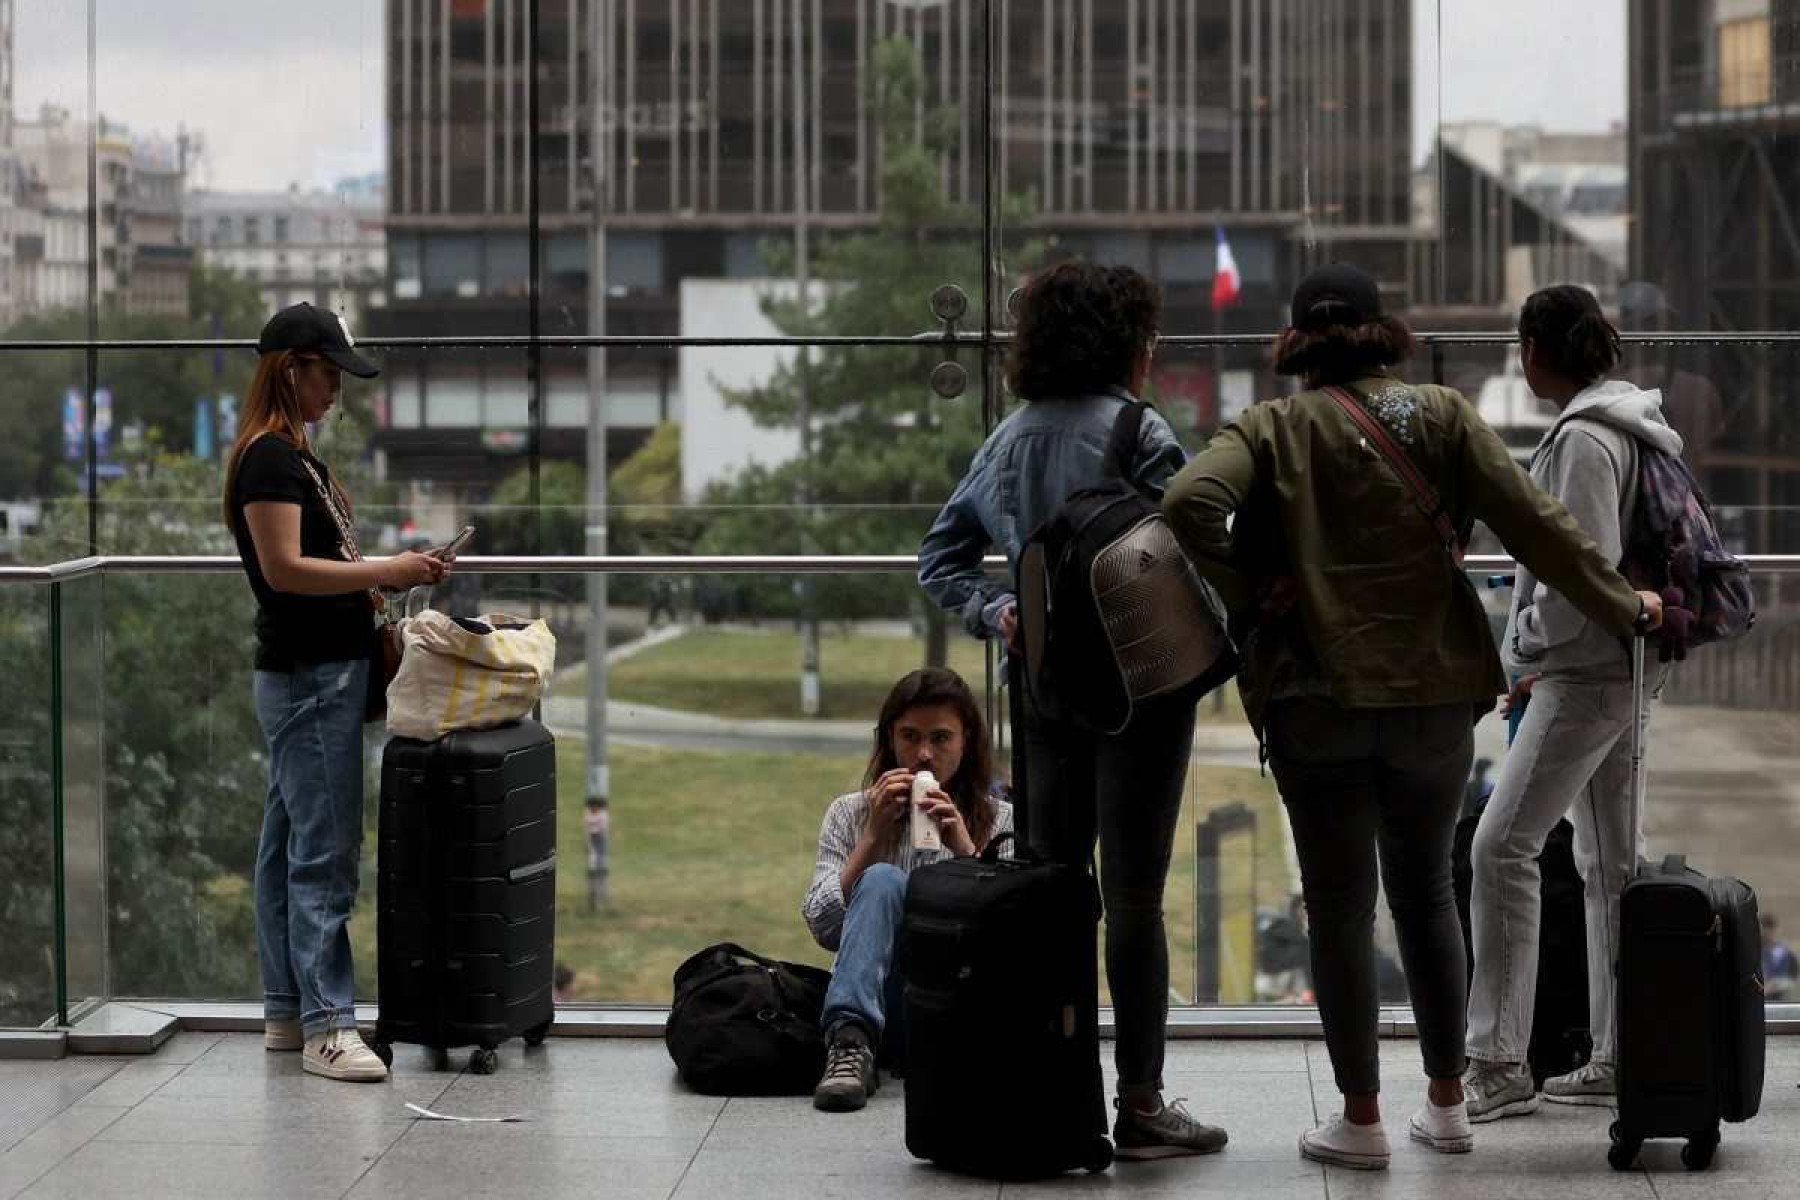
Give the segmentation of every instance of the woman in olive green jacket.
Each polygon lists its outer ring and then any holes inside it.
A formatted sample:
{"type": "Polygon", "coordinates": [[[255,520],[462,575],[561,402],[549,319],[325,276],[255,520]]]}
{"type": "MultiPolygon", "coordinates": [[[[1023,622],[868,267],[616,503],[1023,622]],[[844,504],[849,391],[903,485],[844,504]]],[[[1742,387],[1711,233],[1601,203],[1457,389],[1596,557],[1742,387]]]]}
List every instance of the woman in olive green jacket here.
{"type": "Polygon", "coordinates": [[[1373,924],[1378,869],[1394,920],[1431,1086],[1408,1131],[1414,1140],[1448,1153],[1473,1147],[1462,1095],[1467,964],[1449,876],[1452,836],[1472,755],[1472,720],[1506,689],[1486,613],[1459,563],[1459,531],[1483,520],[1517,558],[1599,624],[1624,637],[1661,619],[1657,596],[1635,593],[1557,502],[1537,489],[1465,399],[1447,388],[1407,386],[1387,372],[1411,353],[1413,338],[1401,322],[1383,314],[1376,283],[1357,268],[1338,265],[1313,272],[1294,293],[1291,325],[1274,347],[1277,371],[1303,378],[1307,391],[1254,406],[1217,436],[1169,485],[1164,510],[1197,569],[1218,588],[1233,613],[1247,663],[1240,681],[1248,713],[1263,740],[1293,827],[1309,923],[1315,991],[1338,1086],[1345,1097],[1344,1117],[1301,1135],[1302,1156],[1346,1166],[1383,1169],[1390,1153],[1380,1118],[1373,924]],[[1408,485],[1327,387],[1341,388],[1436,492],[1429,499],[1408,485]]]}

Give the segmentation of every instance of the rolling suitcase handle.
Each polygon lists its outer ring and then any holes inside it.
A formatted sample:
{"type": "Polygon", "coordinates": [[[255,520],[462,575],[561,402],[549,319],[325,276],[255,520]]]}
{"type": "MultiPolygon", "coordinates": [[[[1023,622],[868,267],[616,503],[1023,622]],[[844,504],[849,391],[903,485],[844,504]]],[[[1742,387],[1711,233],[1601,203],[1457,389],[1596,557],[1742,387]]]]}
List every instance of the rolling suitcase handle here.
{"type": "Polygon", "coordinates": [[[1644,730],[1646,710],[1645,657],[1646,637],[1638,634],[1631,637],[1631,663],[1633,691],[1630,774],[1631,793],[1628,843],[1634,877],[1642,860],[1644,814],[1646,799],[1646,784],[1643,767],[1644,753],[1644,730]]]}

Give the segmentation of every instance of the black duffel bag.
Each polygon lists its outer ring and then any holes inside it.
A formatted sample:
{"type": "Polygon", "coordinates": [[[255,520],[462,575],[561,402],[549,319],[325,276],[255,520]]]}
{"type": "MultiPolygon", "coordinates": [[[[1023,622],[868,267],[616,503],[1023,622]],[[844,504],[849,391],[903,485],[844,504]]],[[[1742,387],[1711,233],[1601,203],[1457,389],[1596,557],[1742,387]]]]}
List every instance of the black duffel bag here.
{"type": "Polygon", "coordinates": [[[824,1068],[825,1048],[820,1021],[830,973],[819,968],[765,958],[732,943],[720,943],[692,955],[674,973],[674,998],[665,1031],[665,1044],[683,1080],[698,1093],[739,1096],[811,1094],[824,1068]]]}

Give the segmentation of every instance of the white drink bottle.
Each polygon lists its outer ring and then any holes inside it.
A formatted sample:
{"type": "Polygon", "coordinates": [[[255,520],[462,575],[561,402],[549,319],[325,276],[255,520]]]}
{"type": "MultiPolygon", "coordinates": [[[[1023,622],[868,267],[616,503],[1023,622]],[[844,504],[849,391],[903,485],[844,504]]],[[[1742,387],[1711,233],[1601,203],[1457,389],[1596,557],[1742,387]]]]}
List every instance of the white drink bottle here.
{"type": "Polygon", "coordinates": [[[912,845],[916,850],[942,850],[942,841],[936,821],[919,806],[929,792],[938,788],[938,782],[932,772],[922,769],[913,777],[911,795],[911,829],[912,845]]]}

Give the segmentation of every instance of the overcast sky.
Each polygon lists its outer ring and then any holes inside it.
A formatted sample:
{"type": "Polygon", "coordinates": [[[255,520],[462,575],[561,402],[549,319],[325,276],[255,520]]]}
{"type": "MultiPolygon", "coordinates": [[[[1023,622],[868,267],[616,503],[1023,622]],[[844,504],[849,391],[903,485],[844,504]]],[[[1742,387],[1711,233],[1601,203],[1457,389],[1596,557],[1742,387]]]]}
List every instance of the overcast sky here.
{"type": "MultiPolygon", "coordinates": [[[[218,188],[273,188],[293,182],[326,186],[340,177],[384,169],[383,0],[97,0],[99,108],[139,132],[201,131],[206,143],[196,182],[218,188]]],[[[1566,129],[1602,130],[1625,116],[1624,0],[1414,0],[1415,146],[1424,146],[1441,112],[1444,120],[1491,119],[1566,129]]],[[[27,114],[47,100],[83,113],[86,101],[86,18],[80,0],[16,0],[16,104],[27,114]]]]}

